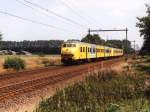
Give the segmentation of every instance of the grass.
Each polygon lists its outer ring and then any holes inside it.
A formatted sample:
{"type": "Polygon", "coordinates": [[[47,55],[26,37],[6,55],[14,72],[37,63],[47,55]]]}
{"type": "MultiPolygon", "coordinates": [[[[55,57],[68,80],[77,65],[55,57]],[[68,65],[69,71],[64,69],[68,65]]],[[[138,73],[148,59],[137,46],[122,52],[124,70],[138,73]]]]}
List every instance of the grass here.
{"type": "MultiPolygon", "coordinates": [[[[42,57],[38,55],[24,56],[26,55],[17,55],[17,57],[18,57],[25,61],[26,65],[27,65],[26,68],[26,69],[30,69],[35,68],[47,66],[47,64],[50,65],[59,65],[61,64],[61,60],[59,55],[43,55],[42,57]],[[45,62],[42,61],[44,60],[48,60],[49,62],[49,64],[45,62]]],[[[0,55],[0,73],[2,72],[6,72],[6,69],[3,69],[3,66],[2,66],[4,62],[4,60],[8,57],[14,57],[16,56],[4,55],[0,55]]]]}
{"type": "Polygon", "coordinates": [[[141,74],[146,74],[150,75],[150,56],[146,56],[142,57],[141,59],[141,57],[135,60],[134,61],[133,65],[131,66],[133,67],[139,72],[143,73],[141,74]]]}
{"type": "Polygon", "coordinates": [[[145,63],[150,63],[150,56],[147,56],[145,60],[145,63]]]}
{"type": "Polygon", "coordinates": [[[150,58],[149,56],[146,56],[142,57],[137,57],[128,62],[128,63],[124,68],[123,72],[121,73],[117,73],[113,71],[97,72],[99,73],[92,74],[85,79],[85,81],[76,83],[73,85],[66,88],[62,90],[58,90],[56,94],[53,96],[47,99],[42,101],[39,105],[34,111],[35,112],[150,112],[150,78],[148,78],[150,66],[150,58]]]}
{"type": "Polygon", "coordinates": [[[150,64],[140,64],[136,65],[137,70],[145,73],[150,74],[150,64]]]}
{"type": "Polygon", "coordinates": [[[54,96],[47,99],[41,102],[39,106],[34,112],[150,112],[150,99],[149,101],[150,95],[150,88],[148,88],[145,84],[146,79],[145,76],[141,76],[137,74],[132,75],[126,73],[118,74],[113,71],[105,72],[100,72],[96,74],[91,74],[91,76],[88,76],[84,82],[80,82],[75,84],[74,85],[58,91],[54,96]]]}

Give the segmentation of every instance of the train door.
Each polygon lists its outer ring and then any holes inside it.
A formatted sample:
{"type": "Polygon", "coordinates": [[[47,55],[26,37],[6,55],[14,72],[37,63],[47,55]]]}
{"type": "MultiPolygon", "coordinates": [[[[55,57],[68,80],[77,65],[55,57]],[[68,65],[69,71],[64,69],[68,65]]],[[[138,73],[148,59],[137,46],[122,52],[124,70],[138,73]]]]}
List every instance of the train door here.
{"type": "Polygon", "coordinates": [[[104,45],[104,59],[106,56],[106,47],[104,45]]]}
{"type": "Polygon", "coordinates": [[[83,47],[81,46],[79,47],[80,51],[79,49],[80,52],[79,55],[80,53],[79,58],[79,59],[83,59],[82,58],[83,47]]]}
{"type": "Polygon", "coordinates": [[[96,58],[96,47],[97,46],[93,45],[91,47],[91,58],[96,58]]]}
{"type": "Polygon", "coordinates": [[[111,55],[111,49],[109,47],[109,58],[111,55]]]}
{"type": "Polygon", "coordinates": [[[87,54],[88,56],[88,49],[86,45],[86,59],[88,58],[87,54]]]}
{"type": "Polygon", "coordinates": [[[95,48],[96,56],[96,60],[97,58],[97,56],[98,48],[95,48]]]}

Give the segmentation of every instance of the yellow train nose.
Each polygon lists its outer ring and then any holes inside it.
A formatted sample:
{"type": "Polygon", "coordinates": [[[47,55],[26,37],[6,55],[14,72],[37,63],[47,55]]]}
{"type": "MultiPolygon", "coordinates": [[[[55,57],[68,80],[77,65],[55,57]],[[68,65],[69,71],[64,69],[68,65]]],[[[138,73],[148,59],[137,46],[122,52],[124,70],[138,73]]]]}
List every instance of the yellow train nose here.
{"type": "Polygon", "coordinates": [[[65,49],[63,49],[62,52],[64,54],[72,54],[72,51],[67,48],[65,49]]]}

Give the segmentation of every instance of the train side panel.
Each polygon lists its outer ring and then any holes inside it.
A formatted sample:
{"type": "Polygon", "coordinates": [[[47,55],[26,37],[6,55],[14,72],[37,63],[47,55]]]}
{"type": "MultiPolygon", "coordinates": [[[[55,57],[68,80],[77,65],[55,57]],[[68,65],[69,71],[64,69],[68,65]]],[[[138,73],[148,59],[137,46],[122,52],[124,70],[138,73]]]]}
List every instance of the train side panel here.
{"type": "Polygon", "coordinates": [[[77,61],[84,60],[82,61],[89,60],[94,60],[99,58],[103,58],[107,57],[105,58],[114,57],[123,56],[123,50],[121,49],[112,48],[110,47],[97,45],[85,43],[79,42],[68,42],[64,43],[61,49],[61,56],[62,62],[66,63],[74,61],[74,62],[77,61]]]}

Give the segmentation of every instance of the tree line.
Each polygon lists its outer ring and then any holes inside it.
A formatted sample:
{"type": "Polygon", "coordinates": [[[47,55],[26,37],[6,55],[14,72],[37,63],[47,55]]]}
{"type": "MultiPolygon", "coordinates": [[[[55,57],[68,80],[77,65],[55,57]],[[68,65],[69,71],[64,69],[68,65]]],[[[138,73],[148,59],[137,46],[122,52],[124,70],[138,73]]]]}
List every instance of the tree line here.
{"type": "MultiPolygon", "coordinates": [[[[19,41],[21,42],[13,41],[2,41],[0,42],[1,46],[0,44],[2,50],[10,50],[18,52],[22,51],[26,51],[36,54],[60,54],[61,52],[61,46],[64,41],[62,40],[39,40],[37,41],[19,41]]],[[[95,44],[108,46],[111,47],[124,49],[126,46],[126,40],[108,40],[106,41],[99,36],[98,34],[90,35],[88,33],[88,35],[84,37],[81,41],[83,42],[95,44]]],[[[128,46],[127,51],[128,49],[128,53],[130,53],[134,51],[131,47],[131,45],[130,41],[127,41],[128,46]]],[[[75,40],[70,40],[73,41],[77,41],[75,40]]]]}
{"type": "Polygon", "coordinates": [[[88,35],[84,37],[81,41],[84,42],[91,43],[92,44],[103,45],[111,47],[116,48],[124,49],[125,54],[126,52],[129,53],[133,53],[134,51],[135,50],[131,47],[131,43],[128,39],[127,41],[125,40],[106,40],[106,41],[103,39],[97,34],[88,34],[88,35]]]}
{"type": "Polygon", "coordinates": [[[6,50],[12,50],[18,52],[22,51],[26,51],[37,54],[60,54],[61,44],[64,42],[61,40],[40,40],[36,41],[22,41],[18,42],[14,41],[1,41],[1,49],[6,50]]]}
{"type": "Polygon", "coordinates": [[[139,22],[138,22],[136,26],[138,27],[140,32],[142,38],[143,37],[144,38],[144,42],[140,52],[140,54],[145,55],[145,54],[149,54],[150,56],[150,6],[148,5],[146,5],[147,9],[147,12],[146,10],[147,15],[143,17],[139,18],[140,17],[137,18],[139,22]]]}

